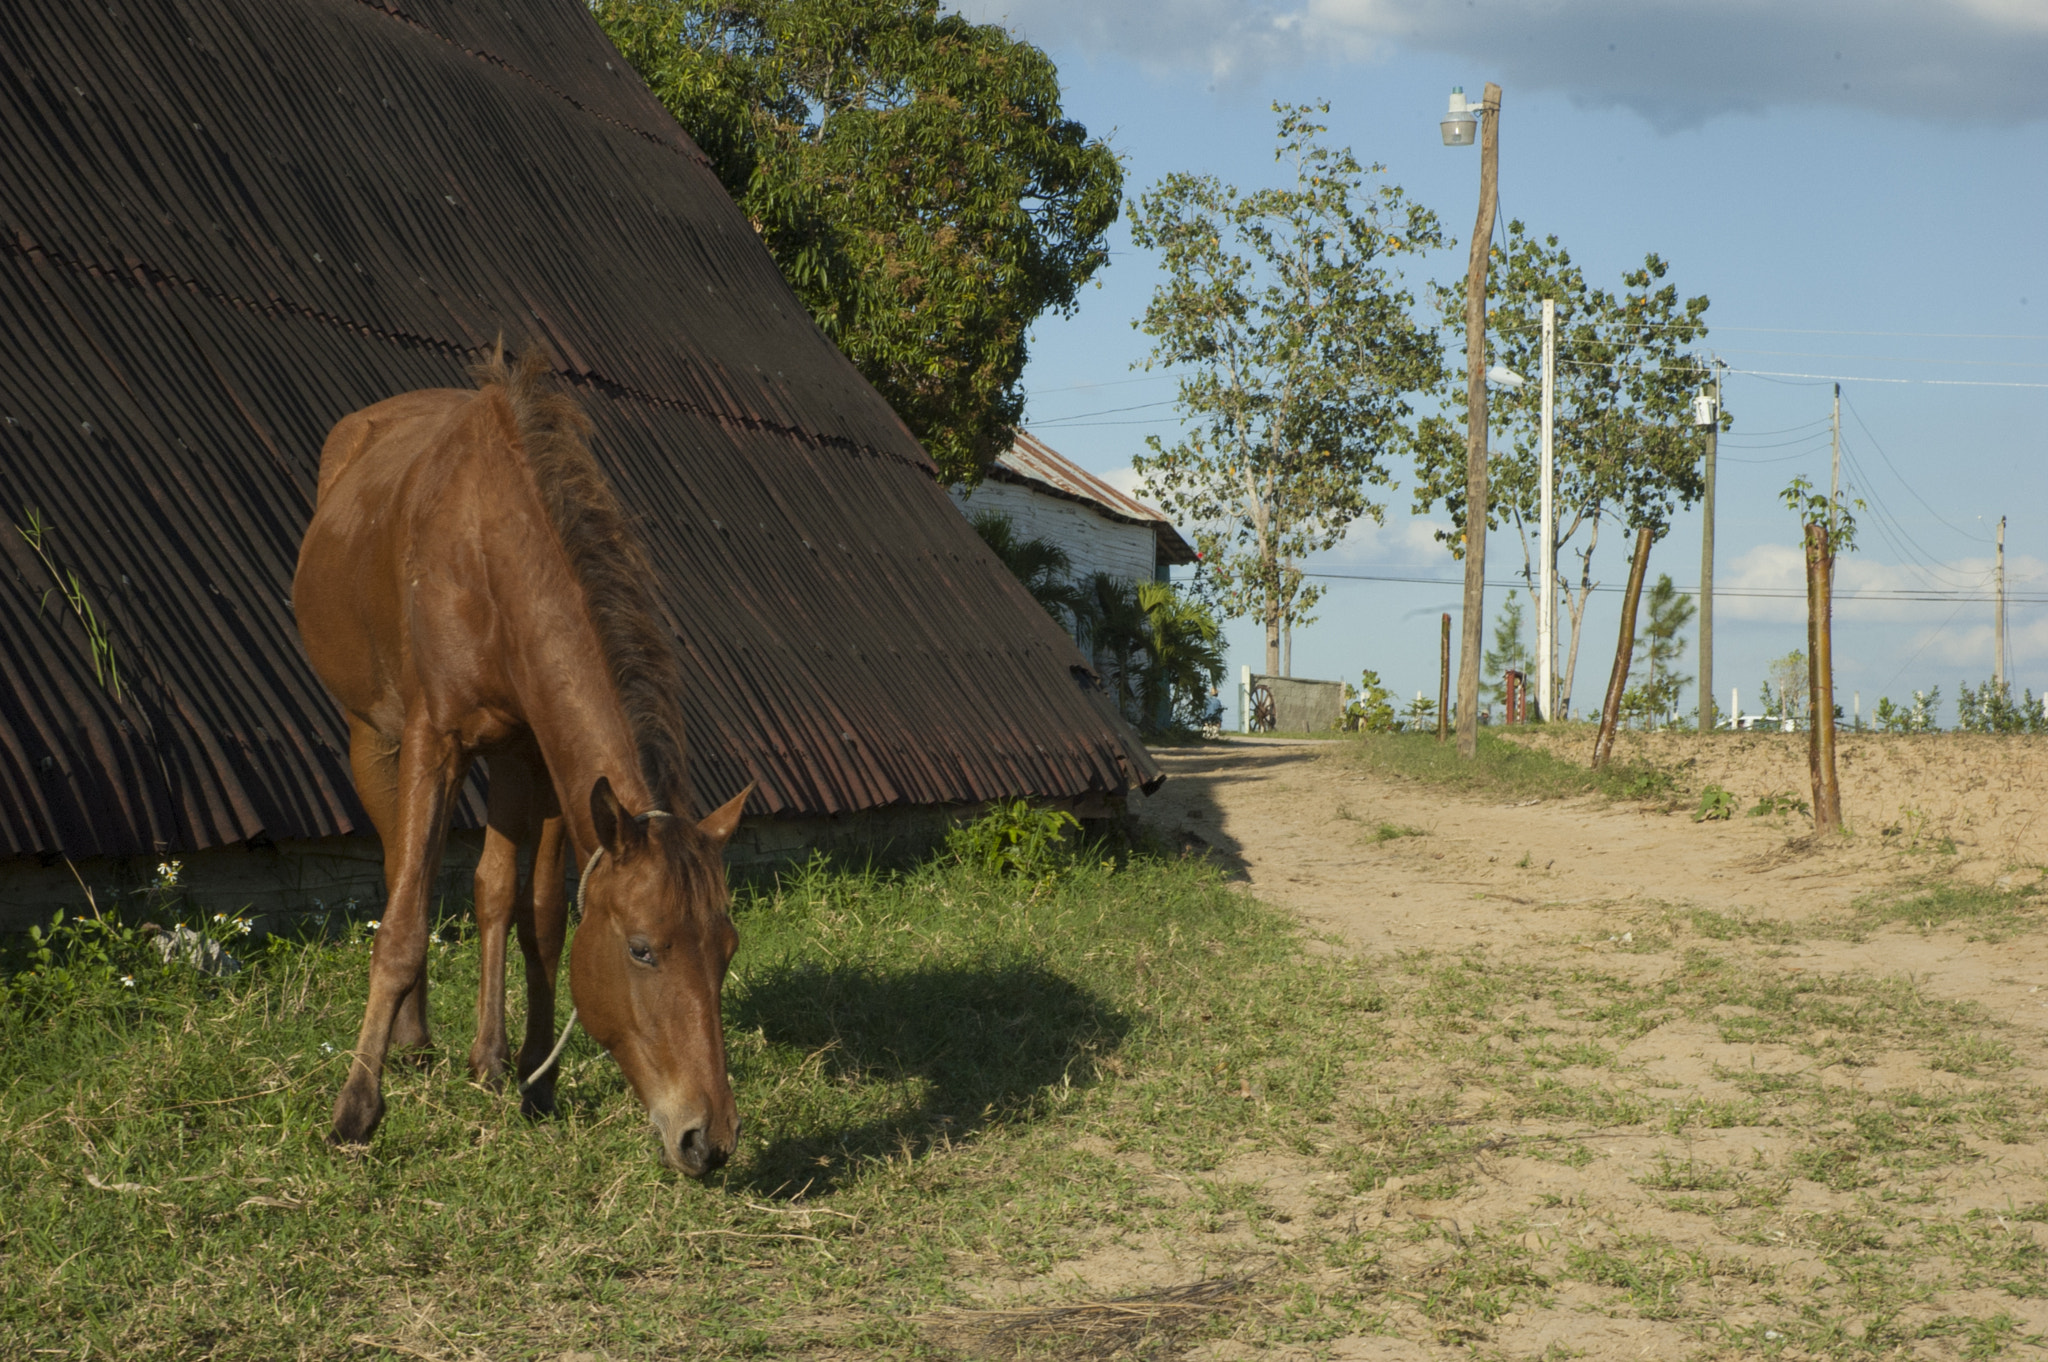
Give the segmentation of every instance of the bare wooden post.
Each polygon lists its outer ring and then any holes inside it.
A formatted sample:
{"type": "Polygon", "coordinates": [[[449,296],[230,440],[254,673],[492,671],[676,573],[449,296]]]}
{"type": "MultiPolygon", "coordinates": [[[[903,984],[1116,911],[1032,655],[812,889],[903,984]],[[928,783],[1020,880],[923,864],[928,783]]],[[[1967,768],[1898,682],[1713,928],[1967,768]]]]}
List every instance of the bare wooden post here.
{"type": "Polygon", "coordinates": [[[1439,711],[1437,733],[1439,741],[1448,740],[1450,732],[1451,620],[1451,614],[1447,612],[1442,615],[1441,640],[1439,711]]]}
{"type": "Polygon", "coordinates": [[[1636,618],[1652,540],[1652,528],[1643,525],[1638,531],[1636,548],[1625,593],[1617,650],[1598,729],[1592,765],[1595,769],[1603,767],[1610,758],[1617,730],[1620,710],[1632,659],[1636,618]]]}
{"type": "Polygon", "coordinates": [[[1813,807],[1816,833],[1839,829],[1842,821],[1835,757],[1835,733],[1831,654],[1831,586],[1833,559],[1828,525],[1815,522],[1804,527],[1809,605],[1809,762],[1813,791],[1813,807]]]}

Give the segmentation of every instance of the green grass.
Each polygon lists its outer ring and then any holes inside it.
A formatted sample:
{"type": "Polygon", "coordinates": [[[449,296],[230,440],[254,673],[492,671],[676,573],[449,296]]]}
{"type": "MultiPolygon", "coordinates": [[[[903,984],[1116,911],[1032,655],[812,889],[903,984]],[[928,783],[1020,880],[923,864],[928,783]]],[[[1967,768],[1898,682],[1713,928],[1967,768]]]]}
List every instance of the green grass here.
{"type": "Polygon", "coordinates": [[[1901,895],[1888,893],[1868,896],[1856,904],[1842,926],[1854,932],[1865,932],[1887,925],[1925,931],[1940,928],[1962,930],[1970,938],[1997,942],[2019,932],[2040,930],[2048,921],[2043,915],[2042,884],[2010,890],[1943,880],[1917,892],[1901,895]]]}
{"type": "Polygon", "coordinates": [[[1598,1310],[1678,1327],[1700,1356],[1993,1356],[2037,1346],[2022,1323],[1958,1291],[2033,1302],[2048,1279],[2048,1201],[2027,1190],[1983,1213],[1969,1188],[2048,1132],[2031,1039],[1975,1006],[1928,997],[1909,978],[1786,973],[1760,952],[1773,939],[1743,918],[1689,918],[1697,949],[1603,960],[1560,949],[1362,957],[1321,950],[1202,862],[1089,856],[1049,874],[996,875],[938,862],[890,876],[810,868],[735,895],[744,944],[724,999],[731,1065],[746,1130],[734,1164],[702,1185],[665,1173],[618,1069],[579,1034],[568,1050],[558,1119],[532,1123],[465,1076],[476,952],[452,921],[429,962],[441,1063],[391,1072],[387,1121],[368,1155],[335,1154],[320,1139],[359,1014],[370,950],[361,929],[331,940],[275,940],[222,981],[117,959],[134,974],[16,975],[0,1028],[0,1354],[234,1359],[659,1357],[1168,1358],[1213,1337],[1267,1350],[1380,1332],[1505,1356],[1512,1315],[1596,1299],[1598,1310]],[[1122,1256],[1175,1266],[1157,1288],[1093,1288],[1050,1275],[1122,1256]],[[1744,1054],[1688,1087],[1657,1077],[1653,1059],[1698,1050],[1703,1034],[1744,1054]],[[1819,1272],[1782,1281],[1761,1249],[1797,1249],[1819,1272]],[[1843,1081],[1877,1059],[1893,1066],[1879,1085],[1843,1081]],[[1539,1168],[1543,1196],[1496,1195],[1539,1168]],[[1020,1309],[980,1308],[1005,1283],[1020,1309]]]}
{"type": "MultiPolygon", "coordinates": [[[[1483,727],[1478,731],[1476,756],[1470,762],[1459,757],[1455,742],[1438,742],[1432,734],[1366,734],[1357,736],[1343,749],[1375,774],[1421,782],[1485,798],[1516,801],[1558,799],[1600,794],[1614,799],[1670,802],[1677,786],[1671,773],[1645,765],[1615,764],[1598,772],[1515,742],[1483,727]]],[[[1587,734],[1588,757],[1592,743],[1590,728],[1587,734]]]]}
{"type": "Polygon", "coordinates": [[[522,1121],[513,1098],[477,1088],[464,1070],[477,957],[468,940],[438,942],[429,962],[440,1063],[390,1073],[387,1118],[367,1156],[337,1155],[320,1140],[365,994],[368,940],[271,941],[241,974],[219,981],[162,969],[23,1008],[23,992],[0,1018],[0,1250],[10,1285],[0,1309],[0,1354],[54,1347],[126,1357],[337,1357],[454,1346],[500,1357],[597,1347],[610,1356],[782,1354],[821,1341],[887,1355],[918,1351],[919,1315],[959,1303],[959,1273],[1037,1274],[1102,1234],[1230,1213],[1160,1204],[1111,1146],[1195,1176],[1244,1143],[1289,1144],[1330,1119],[1347,1067],[1373,1048],[1380,995],[1354,968],[1302,959],[1292,925],[1229,888],[1211,868],[1139,859],[1123,869],[1083,862],[1045,880],[993,877],[939,864],[894,878],[811,870],[735,897],[743,948],[724,996],[732,1073],[746,1128],[735,1163],[702,1186],[661,1171],[641,1112],[614,1065],[579,1032],[567,1052],[558,1119],[522,1121]]]}

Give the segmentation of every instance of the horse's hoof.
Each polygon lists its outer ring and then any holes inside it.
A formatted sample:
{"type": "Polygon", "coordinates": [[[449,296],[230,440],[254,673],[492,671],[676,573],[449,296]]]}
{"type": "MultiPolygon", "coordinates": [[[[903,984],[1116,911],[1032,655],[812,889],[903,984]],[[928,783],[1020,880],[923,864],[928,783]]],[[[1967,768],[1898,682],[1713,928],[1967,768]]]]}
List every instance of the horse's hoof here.
{"type": "Polygon", "coordinates": [[[386,1065],[395,1064],[422,1070],[432,1068],[440,1058],[438,1051],[431,1043],[402,1046],[394,1045],[387,1053],[386,1065]]]}
{"type": "Polygon", "coordinates": [[[469,1066],[472,1077],[477,1083],[492,1092],[502,1092],[511,1073],[510,1054],[500,1047],[480,1052],[473,1049],[469,1057],[469,1066]]]}
{"type": "Polygon", "coordinates": [[[521,1114],[528,1119],[540,1119],[552,1117],[556,1110],[556,1096],[552,1080],[545,1080],[521,1092],[521,1114]]]}
{"type": "Polygon", "coordinates": [[[346,1086],[337,1099],[327,1140],[329,1144],[338,1148],[364,1147],[368,1145],[384,1114],[385,1104],[380,1093],[372,1089],[366,1094],[346,1086]]]}

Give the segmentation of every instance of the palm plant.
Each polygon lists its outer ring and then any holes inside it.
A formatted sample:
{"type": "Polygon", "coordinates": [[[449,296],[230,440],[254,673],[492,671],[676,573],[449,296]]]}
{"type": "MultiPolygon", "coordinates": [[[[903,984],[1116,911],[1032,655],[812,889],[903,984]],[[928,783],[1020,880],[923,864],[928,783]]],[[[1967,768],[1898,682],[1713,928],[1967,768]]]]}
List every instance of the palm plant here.
{"type": "Polygon", "coordinates": [[[1143,582],[1137,586],[1137,600],[1148,621],[1147,662],[1141,681],[1145,715],[1155,722],[1199,724],[1207,714],[1208,691],[1220,683],[1225,665],[1218,621],[1208,605],[1163,582],[1143,582]]]}
{"type": "Polygon", "coordinates": [[[1092,599],[1088,591],[1071,580],[1071,559],[1064,549],[1048,539],[1020,537],[1010,516],[998,510],[985,510],[969,517],[972,528],[1042,607],[1078,638],[1090,629],[1092,599]]]}
{"type": "Polygon", "coordinates": [[[1129,580],[1098,571],[1081,583],[1088,619],[1088,648],[1121,713],[1134,718],[1141,685],[1141,659],[1148,655],[1150,620],[1139,599],[1137,586],[1129,580]]]}

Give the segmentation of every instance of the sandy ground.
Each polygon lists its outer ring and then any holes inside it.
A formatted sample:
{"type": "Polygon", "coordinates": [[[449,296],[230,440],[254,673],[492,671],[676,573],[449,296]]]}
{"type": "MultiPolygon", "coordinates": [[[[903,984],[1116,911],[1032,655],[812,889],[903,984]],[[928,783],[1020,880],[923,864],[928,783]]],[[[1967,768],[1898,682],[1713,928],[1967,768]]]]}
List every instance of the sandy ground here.
{"type": "MultiPolygon", "coordinates": [[[[1325,949],[1376,954],[1485,950],[1525,962],[1587,960],[1650,982],[1680,968],[1684,943],[1647,951],[1624,943],[1687,908],[1797,922],[1845,912],[1862,895],[1943,877],[2007,884],[2030,881],[2048,859],[2041,811],[2048,806],[2048,746],[1947,737],[1844,740],[1841,778],[1853,839],[1814,839],[1798,814],[1695,823],[1687,810],[1665,811],[1588,799],[1502,805],[1370,773],[1338,744],[1238,740],[1158,753],[1170,779],[1136,813],[1164,839],[1208,848],[1241,870],[1249,891],[1300,914],[1325,949]],[[1381,837],[1382,824],[1423,834],[1381,837]]],[[[1651,1159],[1670,1144],[1651,1133],[1604,1143],[1599,1160],[1582,1167],[1506,1156],[1455,1201],[1424,1202],[1394,1185],[1348,1198],[1353,1215],[1476,1234],[1482,1226],[1519,1226],[1535,1253],[1651,1228],[1678,1246],[1771,1260],[1791,1284],[1821,1269],[1798,1249],[1742,1248],[1665,1209],[1638,1184],[1651,1159]]],[[[2001,941],[1970,940],[1963,931],[1882,929],[1860,940],[1818,931],[1769,948],[1749,942],[1756,969],[1910,978],[1925,995],[1975,1001],[2002,1022],[2029,1082],[2048,1087],[2048,934],[2024,931],[2001,941]]],[[[1461,1357],[1687,1357],[1701,1351],[1697,1333],[1611,1307],[1613,1293],[1561,1281],[1548,1307],[1506,1316],[1484,1342],[1441,1336],[1420,1315],[1395,1309],[1385,1334],[1335,1340],[1298,1355],[1362,1360],[1461,1357]]],[[[1623,754],[1691,764],[1679,776],[1692,797],[1711,783],[1731,790],[1746,810],[1761,794],[1805,785],[1804,739],[1772,735],[1702,743],[1675,736],[1626,739],[1623,754]]],[[[1717,1094],[1728,1066],[1814,1063],[1766,1046],[1728,1046],[1706,1024],[1666,1025],[1628,1047],[1640,1083],[1668,1091],[1717,1094]]],[[[1116,1246],[1055,1273],[1095,1293],[1166,1286],[1216,1271],[1216,1256],[1197,1260],[1183,1245],[1116,1246]]],[[[2048,1158],[2037,1144],[2006,1148],[1987,1165],[1942,1187],[1944,1214],[2038,1202],[2048,1195],[2048,1158]]],[[[1261,1155],[1225,1171],[1257,1185],[1275,1208],[1328,1215],[1342,1180],[1306,1162],[1261,1155]]],[[[2011,1314],[2021,1334],[2048,1335],[2048,1301],[1962,1291],[1938,1301],[1940,1310],[2011,1314]]],[[[1822,1074],[1850,1088],[1944,1080],[1911,1055],[1884,1055],[1822,1074]]],[[[1772,1153],[1770,1130],[1699,1133],[1689,1153],[1703,1160],[1772,1153]]],[[[1798,1181],[1784,1220],[1855,1204],[1854,1196],[1798,1181]]],[[[1250,1355],[1240,1344],[1210,1344],[1189,1356],[1211,1362],[1250,1355]]],[[[1959,1345],[1926,1345],[1913,1355],[1960,1356],[1959,1345]]]]}
{"type": "MultiPolygon", "coordinates": [[[[1507,804],[1474,801],[1363,771],[1337,744],[1238,742],[1158,753],[1170,779],[1137,810],[1143,823],[1169,838],[1191,834],[1243,869],[1248,888],[1356,949],[1378,952],[1454,949],[1480,940],[1506,950],[1554,952],[1610,931],[1625,931],[1651,908],[1693,907],[1798,920],[1818,912],[1846,909],[1863,894],[1938,876],[2007,886],[2032,882],[2048,861],[2038,810],[2048,807],[2048,750],[1997,739],[1966,745],[1959,765],[1919,739],[1845,741],[1841,772],[1846,821],[1867,830],[1847,839],[1812,839],[1809,819],[1794,815],[1752,817],[1743,812],[1769,791],[1799,791],[1806,772],[1803,738],[1707,746],[1690,782],[1694,791],[1716,783],[1736,794],[1741,807],[1731,821],[1693,822],[1690,813],[1588,799],[1507,804]],[[1380,824],[1419,829],[1424,835],[1378,840],[1380,824]]],[[[2025,989],[2048,981],[2048,940],[2025,936],[1996,945],[1893,932],[1861,941],[1805,943],[1792,967],[1912,971],[1942,996],[1968,997],[2032,1025],[2048,1023],[2048,1012],[2025,989]],[[2026,984],[1997,984],[1993,975],[2026,976],[2026,984]]],[[[1619,752],[1624,759],[1655,743],[1661,757],[1683,737],[1629,735],[1619,752]]]]}

